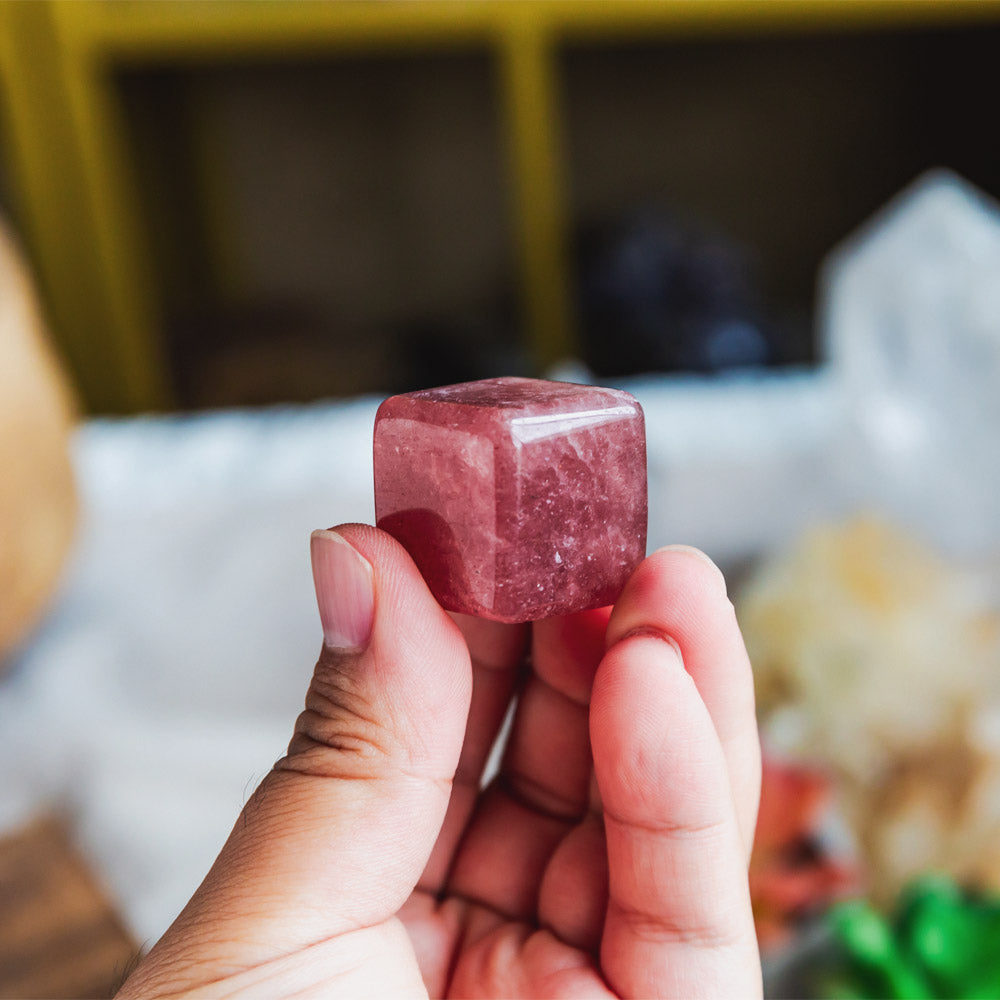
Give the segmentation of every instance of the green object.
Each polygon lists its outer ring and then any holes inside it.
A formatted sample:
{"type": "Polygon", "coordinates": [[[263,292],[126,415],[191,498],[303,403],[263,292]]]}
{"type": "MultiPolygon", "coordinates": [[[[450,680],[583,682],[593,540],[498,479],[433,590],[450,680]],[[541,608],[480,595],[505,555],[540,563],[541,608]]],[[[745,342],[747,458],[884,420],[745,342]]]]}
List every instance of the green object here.
{"type": "Polygon", "coordinates": [[[933,1000],[936,994],[919,969],[912,964],[896,939],[891,925],[867,903],[859,901],[841,904],[833,913],[833,925],[838,937],[856,963],[884,987],[883,996],[905,998],[916,1000],[933,1000]]]}
{"type": "Polygon", "coordinates": [[[863,900],[842,903],[830,910],[828,922],[840,952],[840,960],[834,972],[819,982],[823,997],[832,998],[951,998],[955,1000],[983,1000],[1000,997],[1000,897],[965,892],[951,879],[938,875],[930,875],[912,884],[900,897],[893,914],[885,917],[863,900]]]}

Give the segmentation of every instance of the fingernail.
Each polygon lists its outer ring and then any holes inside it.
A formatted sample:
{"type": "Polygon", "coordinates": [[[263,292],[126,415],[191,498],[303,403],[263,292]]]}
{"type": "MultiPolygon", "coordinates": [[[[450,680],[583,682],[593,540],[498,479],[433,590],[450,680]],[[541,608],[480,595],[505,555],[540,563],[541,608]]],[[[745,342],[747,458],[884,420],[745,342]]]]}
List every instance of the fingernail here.
{"type": "Polygon", "coordinates": [[[369,562],[337,532],[330,530],[315,530],[311,536],[311,552],[313,575],[318,605],[326,646],[337,651],[360,651],[366,647],[370,639],[374,616],[374,596],[373,571],[369,562]]]}
{"type": "Polygon", "coordinates": [[[682,667],[684,666],[684,659],[680,646],[674,638],[660,629],[650,626],[638,626],[627,633],[618,641],[620,642],[635,637],[644,637],[653,638],[670,646],[676,654],[679,662],[682,667]]]}
{"type": "Polygon", "coordinates": [[[661,639],[672,647],[677,656],[680,665],[686,669],[684,662],[683,654],[677,641],[673,637],[666,634],[662,634],[661,639]]]}
{"type": "Polygon", "coordinates": [[[724,592],[727,592],[727,585],[724,574],[714,561],[705,553],[701,550],[693,546],[682,544],[667,545],[655,550],[654,554],[661,552],[670,552],[689,555],[697,558],[711,568],[718,578],[721,583],[724,592]]]}

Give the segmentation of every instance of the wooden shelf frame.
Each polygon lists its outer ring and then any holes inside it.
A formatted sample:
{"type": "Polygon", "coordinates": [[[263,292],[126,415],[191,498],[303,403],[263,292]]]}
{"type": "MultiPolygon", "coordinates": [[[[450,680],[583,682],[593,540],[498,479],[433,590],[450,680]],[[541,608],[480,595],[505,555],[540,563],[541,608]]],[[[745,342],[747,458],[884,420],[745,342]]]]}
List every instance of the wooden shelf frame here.
{"type": "Polygon", "coordinates": [[[114,77],[115,69],[153,65],[216,64],[366,53],[425,52],[484,46],[495,58],[515,248],[526,332],[540,368],[573,353],[574,329],[568,267],[568,172],[560,129],[563,118],[557,60],[561,46],[663,37],[746,37],[756,34],[958,25],[1000,21],[1000,0],[330,0],[162,0],[153,4],[128,0],[11,0],[0,4],[0,85],[23,220],[42,275],[58,334],[91,409],[121,413],[171,406],[156,277],[139,208],[139,190],[114,77]]]}

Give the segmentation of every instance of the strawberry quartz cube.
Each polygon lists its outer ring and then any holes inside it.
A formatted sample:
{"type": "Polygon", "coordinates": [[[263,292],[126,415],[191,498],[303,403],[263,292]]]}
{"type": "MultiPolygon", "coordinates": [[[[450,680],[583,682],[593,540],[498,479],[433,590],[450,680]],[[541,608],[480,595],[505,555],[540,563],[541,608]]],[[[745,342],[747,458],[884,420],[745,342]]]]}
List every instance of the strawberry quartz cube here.
{"type": "Polygon", "coordinates": [[[611,604],[645,553],[647,522],[646,455],[643,411],[635,399],[625,391],[522,378],[498,378],[397,395],[383,401],[376,416],[374,436],[375,501],[377,526],[395,536],[410,553],[438,601],[447,609],[503,622],[523,622],[611,604]]]}

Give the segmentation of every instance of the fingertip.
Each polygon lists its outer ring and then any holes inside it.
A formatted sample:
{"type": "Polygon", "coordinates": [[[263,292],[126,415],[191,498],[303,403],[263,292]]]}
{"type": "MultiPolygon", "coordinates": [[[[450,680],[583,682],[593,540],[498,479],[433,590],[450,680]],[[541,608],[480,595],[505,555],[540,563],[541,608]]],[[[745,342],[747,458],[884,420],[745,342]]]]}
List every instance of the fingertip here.
{"type": "Polygon", "coordinates": [[[312,536],[335,535],[348,543],[373,567],[376,577],[409,573],[409,566],[419,576],[411,558],[402,545],[388,533],[372,525],[354,522],[349,522],[312,532],[312,536]]]}
{"type": "Polygon", "coordinates": [[[701,549],[687,544],[670,544],[661,547],[650,554],[652,558],[666,555],[673,556],[679,556],[697,560],[706,568],[713,578],[721,587],[723,593],[727,593],[728,587],[724,573],[714,560],[701,549]]]}
{"type": "Polygon", "coordinates": [[[312,533],[313,537],[332,536],[347,542],[371,568],[374,583],[376,612],[373,641],[379,638],[386,641],[396,635],[409,641],[417,641],[426,627],[436,633],[442,630],[461,642],[459,629],[435,599],[409,553],[392,535],[374,526],[361,523],[346,523],[312,533]]]}
{"type": "MultiPolygon", "coordinates": [[[[354,552],[358,580],[339,580],[335,575],[324,583],[331,602],[349,610],[365,610],[365,604],[356,595],[364,574],[369,572],[372,590],[370,626],[363,642],[355,641],[363,630],[358,621],[348,628],[331,628],[330,619],[323,617],[326,655],[346,653],[359,661],[353,672],[372,693],[395,704],[399,720],[407,720],[414,731],[427,729],[427,719],[437,720],[438,728],[456,729],[460,736],[471,695],[472,679],[469,651],[460,630],[435,600],[411,557],[395,538],[372,525],[349,523],[313,533],[314,564],[326,573],[329,554],[342,555],[342,550],[354,552]],[[315,547],[320,546],[321,560],[316,564],[315,547]],[[342,641],[331,644],[330,634],[342,641]]],[[[420,742],[435,743],[425,735],[420,742]]]]}
{"type": "Polygon", "coordinates": [[[607,643],[609,647],[633,630],[648,625],[656,628],[667,617],[692,621],[716,621],[735,616],[733,606],[728,597],[724,575],[712,560],[702,552],[689,546],[668,546],[651,553],[634,571],[615,606],[608,624],[607,643]]]}
{"type": "Polygon", "coordinates": [[[733,602],[729,599],[724,576],[719,568],[703,553],[688,546],[667,546],[652,553],[634,570],[614,608],[608,626],[607,641],[608,647],[636,628],[647,626],[663,630],[675,638],[690,660],[689,640],[696,638],[703,644],[712,645],[724,636],[727,644],[743,646],[733,602]]]}

